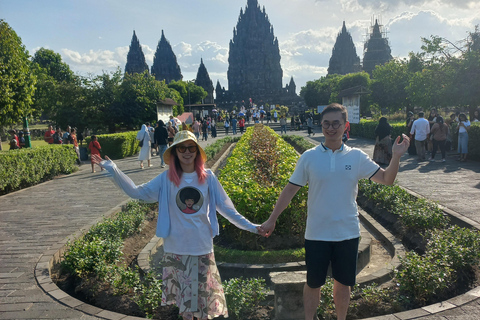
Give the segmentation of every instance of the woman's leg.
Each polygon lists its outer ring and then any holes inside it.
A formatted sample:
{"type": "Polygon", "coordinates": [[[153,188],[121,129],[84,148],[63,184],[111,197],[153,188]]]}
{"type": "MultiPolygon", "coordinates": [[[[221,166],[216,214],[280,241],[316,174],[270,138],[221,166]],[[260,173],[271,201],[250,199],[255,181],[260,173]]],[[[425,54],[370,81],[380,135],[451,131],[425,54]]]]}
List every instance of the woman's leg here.
{"type": "Polygon", "coordinates": [[[446,152],[446,140],[442,140],[444,141],[438,141],[438,143],[441,153],[442,156],[442,160],[445,160],[446,152]]]}
{"type": "Polygon", "coordinates": [[[144,169],[143,168],[144,166],[143,165],[143,160],[140,160],[140,168],[144,169]]]}

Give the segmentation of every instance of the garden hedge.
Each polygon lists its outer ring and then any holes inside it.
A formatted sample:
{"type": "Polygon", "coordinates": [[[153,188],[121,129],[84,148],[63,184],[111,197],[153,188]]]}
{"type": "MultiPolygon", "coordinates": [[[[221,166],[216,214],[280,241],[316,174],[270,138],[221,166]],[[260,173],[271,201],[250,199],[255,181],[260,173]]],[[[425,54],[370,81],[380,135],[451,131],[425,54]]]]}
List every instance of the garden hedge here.
{"type": "MultiPolygon", "coordinates": [[[[136,154],[140,149],[138,145],[139,141],[136,139],[137,131],[132,131],[130,132],[117,133],[111,134],[107,134],[97,135],[97,139],[101,146],[102,150],[102,158],[106,155],[113,160],[117,159],[121,159],[136,154]]],[[[87,147],[91,140],[91,136],[86,138],[87,147]]],[[[90,153],[90,150],[87,151],[90,153]]]]}
{"type": "Polygon", "coordinates": [[[77,170],[76,162],[77,158],[73,145],[49,145],[47,146],[37,147],[33,149],[24,149],[12,150],[0,153],[0,194],[4,194],[48,180],[59,174],[68,174],[77,170]]]}

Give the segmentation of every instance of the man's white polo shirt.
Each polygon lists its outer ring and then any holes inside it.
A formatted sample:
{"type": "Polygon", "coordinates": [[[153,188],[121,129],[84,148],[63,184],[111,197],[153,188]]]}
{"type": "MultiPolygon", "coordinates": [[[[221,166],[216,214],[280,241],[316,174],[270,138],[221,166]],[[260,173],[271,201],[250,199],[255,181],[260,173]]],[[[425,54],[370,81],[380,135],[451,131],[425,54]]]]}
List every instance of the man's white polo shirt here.
{"type": "Polygon", "coordinates": [[[380,168],[376,163],[372,161],[366,153],[359,149],[349,147],[343,144],[341,149],[333,152],[322,144],[314,148],[307,150],[298,160],[295,170],[290,179],[290,183],[300,186],[309,185],[308,198],[308,212],[305,236],[307,240],[340,241],[356,238],[360,236],[360,228],[356,200],[358,189],[358,180],[365,178],[371,178],[380,168]]]}

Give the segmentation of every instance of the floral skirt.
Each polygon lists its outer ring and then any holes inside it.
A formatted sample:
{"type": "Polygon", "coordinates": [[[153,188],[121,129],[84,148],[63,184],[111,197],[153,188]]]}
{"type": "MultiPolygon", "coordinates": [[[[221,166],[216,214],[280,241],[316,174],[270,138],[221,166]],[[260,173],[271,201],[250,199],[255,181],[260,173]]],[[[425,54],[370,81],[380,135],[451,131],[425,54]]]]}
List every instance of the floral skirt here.
{"type": "Polygon", "coordinates": [[[165,253],[162,260],[163,272],[163,282],[162,305],[168,305],[175,304],[179,309],[179,313],[185,318],[191,320],[195,317],[199,319],[212,319],[221,315],[228,317],[228,312],[221,280],[215,261],[214,253],[199,256],[181,255],[170,253],[165,253]]]}

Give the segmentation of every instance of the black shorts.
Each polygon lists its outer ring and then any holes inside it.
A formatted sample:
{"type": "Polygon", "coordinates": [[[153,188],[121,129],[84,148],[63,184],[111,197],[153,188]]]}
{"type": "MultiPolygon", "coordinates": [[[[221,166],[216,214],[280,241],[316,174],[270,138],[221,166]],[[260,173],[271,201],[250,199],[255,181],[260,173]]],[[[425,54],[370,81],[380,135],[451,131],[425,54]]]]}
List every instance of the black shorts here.
{"type": "Polygon", "coordinates": [[[359,239],[358,237],[353,239],[336,242],[305,240],[305,258],[307,269],[307,285],[311,288],[318,288],[324,285],[326,280],[329,265],[331,262],[332,268],[332,275],[335,280],[346,286],[355,286],[359,239]]]}

